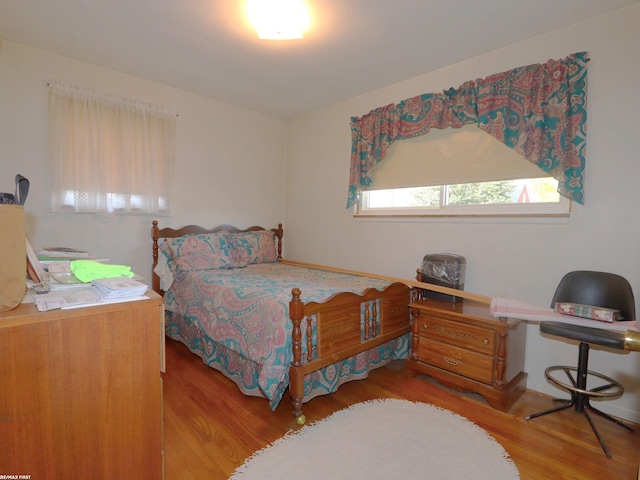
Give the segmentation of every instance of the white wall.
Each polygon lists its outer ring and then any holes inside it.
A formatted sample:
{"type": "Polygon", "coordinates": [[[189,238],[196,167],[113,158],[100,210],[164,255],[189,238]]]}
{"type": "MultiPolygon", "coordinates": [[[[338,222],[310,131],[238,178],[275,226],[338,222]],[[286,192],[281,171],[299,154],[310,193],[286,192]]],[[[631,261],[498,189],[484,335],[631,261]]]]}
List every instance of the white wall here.
{"type": "Polygon", "coordinates": [[[229,223],[242,227],[258,224],[271,227],[284,220],[284,182],[286,125],[284,121],[198,95],[61,56],[0,40],[0,191],[13,192],[13,181],[16,173],[21,173],[31,180],[31,188],[25,208],[28,238],[34,246],[71,246],[86,249],[113,262],[132,266],[134,271],[149,279],[151,263],[150,216],[107,217],[83,214],[49,214],[50,187],[49,183],[47,125],[48,100],[46,83],[55,80],[176,109],[179,116],[177,122],[174,194],[174,218],[157,218],[162,226],[180,226],[193,223],[208,226],[229,223]]]}
{"type": "MultiPolygon", "coordinates": [[[[569,270],[588,269],[615,272],[627,277],[640,300],[640,224],[638,220],[640,164],[638,127],[640,62],[640,4],[461,62],[431,73],[353,98],[289,121],[286,193],[287,258],[412,279],[425,253],[450,252],[464,255],[467,260],[466,290],[490,296],[503,296],[548,306],[558,281],[569,270]],[[570,221],[560,222],[520,221],[384,220],[356,219],[346,207],[351,140],[349,122],[351,116],[360,116],[375,108],[423,93],[441,91],[470,80],[532,63],[542,63],[581,51],[589,51],[588,127],[585,206],[575,205],[570,221]]],[[[628,391],[622,398],[604,403],[601,408],[622,417],[640,421],[640,353],[614,353],[593,349],[590,367],[621,380],[628,391]]],[[[547,384],[543,372],[547,365],[577,363],[577,348],[574,344],[540,336],[537,324],[528,326],[526,364],[528,388],[554,395],[561,392],[547,384]]],[[[447,48],[443,45],[425,45],[425,48],[447,48]]]]}

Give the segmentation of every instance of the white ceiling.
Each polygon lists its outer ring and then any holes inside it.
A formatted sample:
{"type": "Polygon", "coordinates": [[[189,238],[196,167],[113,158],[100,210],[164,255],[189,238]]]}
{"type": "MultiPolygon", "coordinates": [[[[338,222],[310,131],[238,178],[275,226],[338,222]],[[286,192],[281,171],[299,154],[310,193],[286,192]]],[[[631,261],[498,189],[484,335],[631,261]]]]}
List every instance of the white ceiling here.
{"type": "Polygon", "coordinates": [[[244,12],[245,0],[0,0],[0,38],[67,56],[221,100],[280,118],[288,118],[422,74],[483,53],[635,3],[639,0],[306,0],[312,14],[312,25],[303,40],[280,42],[258,40],[248,24],[244,12]]]}

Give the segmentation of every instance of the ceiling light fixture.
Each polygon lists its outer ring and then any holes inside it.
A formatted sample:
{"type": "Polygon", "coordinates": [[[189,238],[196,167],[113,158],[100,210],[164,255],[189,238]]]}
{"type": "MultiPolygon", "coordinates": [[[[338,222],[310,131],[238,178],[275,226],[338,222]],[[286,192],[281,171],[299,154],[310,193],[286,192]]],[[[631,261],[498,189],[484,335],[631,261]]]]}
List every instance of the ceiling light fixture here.
{"type": "Polygon", "coordinates": [[[284,40],[299,39],[303,38],[303,33],[308,26],[310,21],[308,10],[303,0],[248,0],[247,5],[247,11],[250,21],[256,28],[259,39],[274,40],[284,40]]]}

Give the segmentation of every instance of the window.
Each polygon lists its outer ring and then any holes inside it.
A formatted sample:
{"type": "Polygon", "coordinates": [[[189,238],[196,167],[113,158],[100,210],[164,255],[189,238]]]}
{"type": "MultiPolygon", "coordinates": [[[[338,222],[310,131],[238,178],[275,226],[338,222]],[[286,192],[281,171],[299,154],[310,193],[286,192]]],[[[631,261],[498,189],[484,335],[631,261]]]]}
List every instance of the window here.
{"type": "Polygon", "coordinates": [[[54,83],[49,86],[50,161],[52,186],[51,197],[51,211],[63,213],[137,214],[170,215],[170,191],[175,148],[175,133],[176,113],[164,108],[76,87],[54,83]]]}
{"type": "Polygon", "coordinates": [[[571,202],[557,194],[557,180],[550,178],[535,178],[503,181],[378,190],[363,192],[357,215],[368,216],[447,216],[538,215],[567,215],[571,202]]]}

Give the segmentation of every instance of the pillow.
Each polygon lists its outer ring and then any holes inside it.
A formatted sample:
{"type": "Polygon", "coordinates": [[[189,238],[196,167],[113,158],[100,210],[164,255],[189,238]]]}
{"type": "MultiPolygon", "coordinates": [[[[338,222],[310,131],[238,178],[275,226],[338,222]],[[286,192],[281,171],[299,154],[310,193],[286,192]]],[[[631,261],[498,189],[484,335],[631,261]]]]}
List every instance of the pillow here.
{"type": "Polygon", "coordinates": [[[274,232],[267,230],[259,230],[261,231],[227,233],[225,239],[228,246],[234,268],[241,268],[251,264],[270,263],[278,262],[278,260],[274,238],[274,232]]]}
{"type": "Polygon", "coordinates": [[[199,271],[203,270],[232,268],[232,263],[225,240],[223,233],[211,233],[205,234],[188,235],[171,239],[167,239],[161,244],[160,249],[168,258],[171,271],[176,275],[192,271],[199,271]]]}

